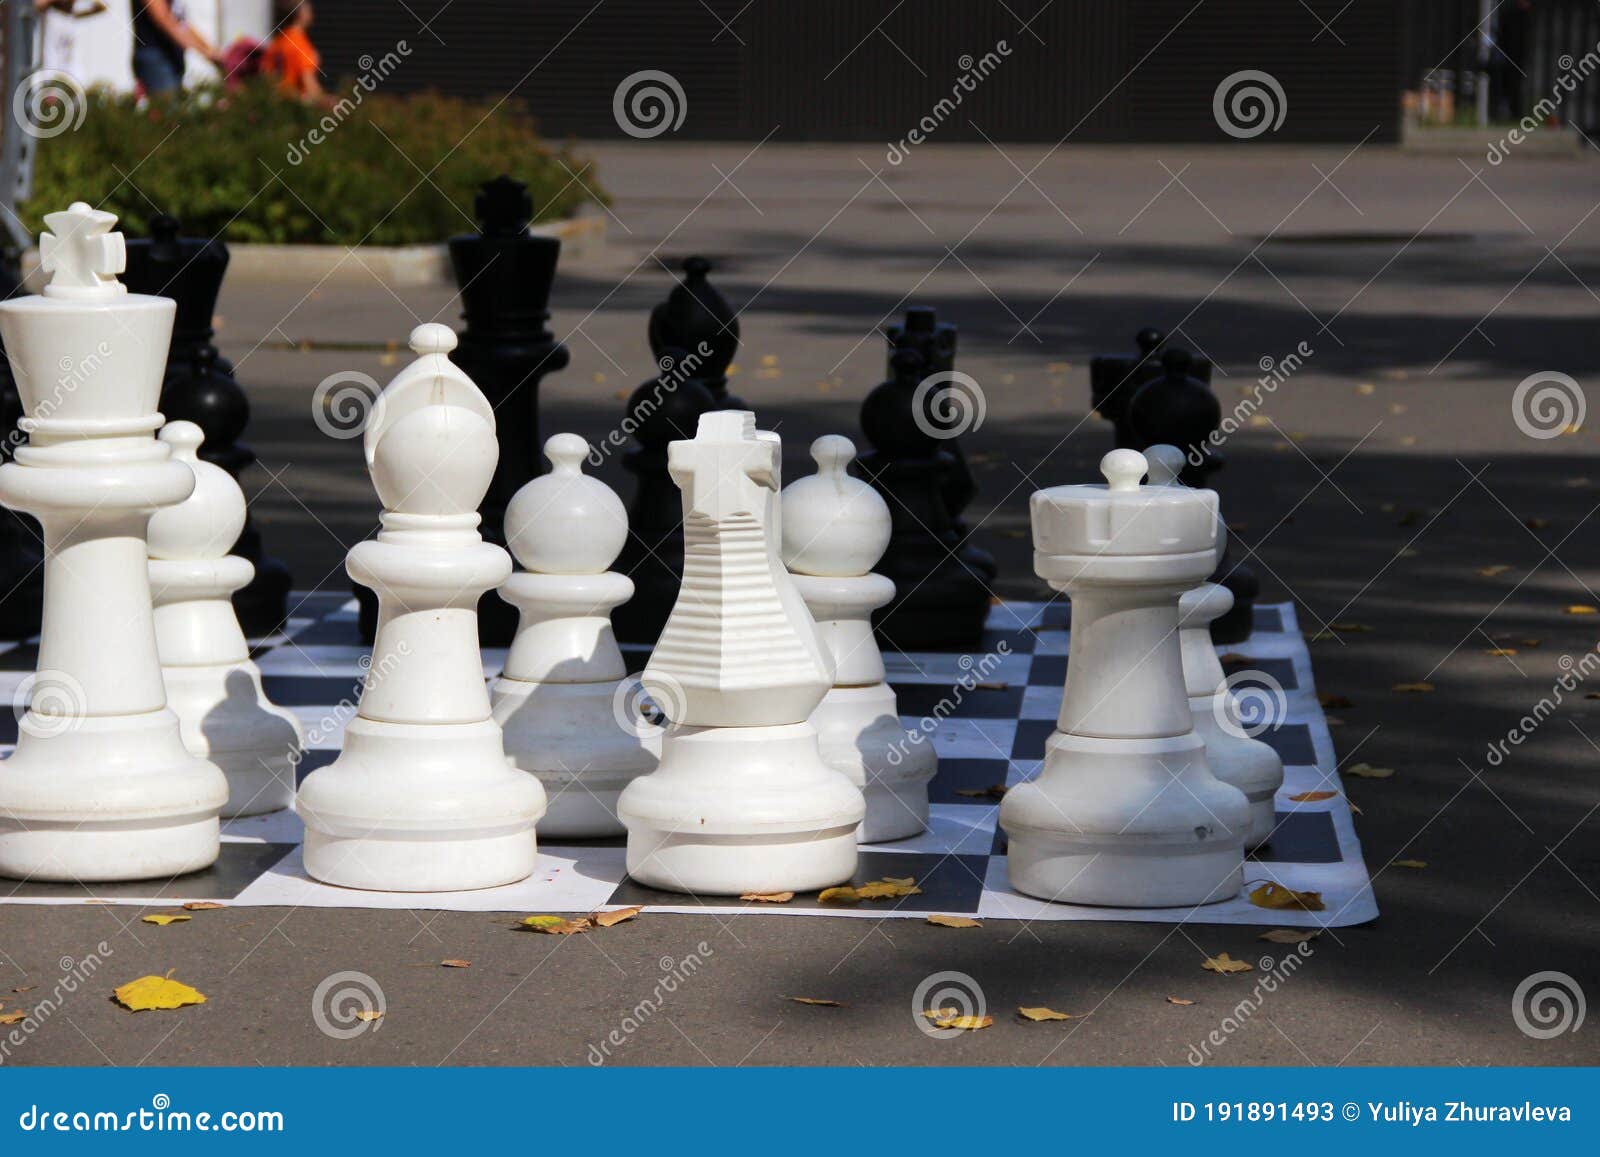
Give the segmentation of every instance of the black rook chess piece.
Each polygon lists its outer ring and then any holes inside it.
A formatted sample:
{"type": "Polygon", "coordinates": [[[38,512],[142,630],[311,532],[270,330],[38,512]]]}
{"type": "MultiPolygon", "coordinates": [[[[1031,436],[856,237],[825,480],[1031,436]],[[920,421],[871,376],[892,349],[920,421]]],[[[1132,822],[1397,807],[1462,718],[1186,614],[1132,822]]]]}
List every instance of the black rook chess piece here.
{"type": "MultiPolygon", "coordinates": [[[[237,441],[249,424],[250,408],[246,394],[234,375],[232,363],[221,355],[214,343],[213,318],[229,259],[227,246],[222,240],[179,236],[179,221],[161,213],[152,219],[149,238],[128,240],[124,283],[135,293],[169,297],[176,302],[176,313],[160,401],[161,413],[167,421],[187,420],[200,426],[205,436],[199,457],[226,470],[236,478],[257,459],[252,451],[237,441]]],[[[264,554],[260,534],[247,508],[245,526],[231,552],[249,560],[256,567],[252,581],[232,596],[236,612],[247,635],[266,635],[277,629],[286,616],[291,576],[284,562],[264,554]]]]}
{"type": "MultiPolygon", "coordinates": [[[[713,264],[704,257],[691,256],[682,263],[686,277],[651,311],[647,336],[653,353],[659,361],[667,350],[677,350],[689,362],[689,372],[712,394],[716,409],[751,409],[745,402],[728,392],[727,373],[739,346],[740,331],[737,311],[707,278],[713,264]]],[[[693,430],[684,437],[694,437],[693,430]]]]}
{"type": "Polygon", "coordinates": [[[629,537],[614,567],[632,578],[636,589],[631,599],[613,611],[613,627],[618,638],[625,642],[655,644],[677,598],[684,559],[682,520],[682,494],[668,472],[668,443],[694,437],[701,414],[723,408],[707,385],[693,376],[685,351],[665,346],[657,353],[662,372],[640,385],[629,399],[621,430],[634,436],[640,446],[625,453],[624,466],[638,481],[628,509],[629,537]]]}
{"type": "Polygon", "coordinates": [[[891,541],[876,569],[896,583],[896,598],[873,617],[877,631],[884,643],[901,651],[960,649],[979,645],[991,598],[984,576],[961,558],[961,537],[951,520],[944,492],[954,463],[927,412],[927,398],[918,398],[918,388],[926,375],[924,359],[915,348],[897,348],[890,360],[890,377],[870,391],[861,408],[861,426],[872,448],[857,459],[862,475],[886,498],[892,521],[891,541]]]}

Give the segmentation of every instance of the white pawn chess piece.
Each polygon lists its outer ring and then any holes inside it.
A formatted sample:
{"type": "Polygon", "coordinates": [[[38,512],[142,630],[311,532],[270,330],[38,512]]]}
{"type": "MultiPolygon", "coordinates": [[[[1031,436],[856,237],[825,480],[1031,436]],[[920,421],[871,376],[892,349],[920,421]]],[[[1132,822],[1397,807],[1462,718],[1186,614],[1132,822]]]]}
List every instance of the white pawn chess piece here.
{"type": "Polygon", "coordinates": [[[197,458],[204,434],[194,422],[174,421],[164,427],[158,436],[195,475],[195,489],[185,501],[157,512],[149,522],[149,569],[158,650],[169,704],[178,716],[186,748],[220,766],[229,783],[229,797],[221,813],[224,818],[265,813],[285,808],[293,798],[295,769],[304,737],[294,715],[268,701],[231,601],[232,594],[250,582],[254,564],[229,552],[245,523],[246,502],[240,486],[226,470],[197,458]]]}
{"type": "Polygon", "coordinates": [[[846,473],[856,449],[848,438],[830,434],[816,440],[810,448],[818,472],[789,484],[782,492],[782,557],[814,620],[835,667],[834,683],[810,718],[818,732],[823,759],[864,790],[866,813],[857,835],[862,844],[906,838],[925,830],[929,818],[928,784],[937,770],[937,754],[926,741],[912,741],[900,723],[895,693],[887,683],[883,658],[872,629],[871,614],[894,598],[894,581],[870,571],[887,547],[891,532],[890,510],[880,495],[870,486],[846,473]]]}
{"type": "Polygon", "coordinates": [[[528,877],[536,863],[535,823],[545,809],[544,793],[537,779],[515,769],[505,755],[500,727],[493,719],[478,646],[477,603],[484,592],[503,583],[512,569],[506,551],[481,539],[477,510],[498,461],[493,409],[469,378],[445,356],[455,345],[455,334],[443,325],[425,324],[412,331],[410,344],[418,359],[401,371],[377,399],[364,434],[365,459],[384,508],[379,535],[350,550],[346,570],[380,597],[377,632],[357,715],[345,729],[343,749],[335,762],[306,776],[296,806],[306,825],[304,861],[308,874],[329,884],[388,891],[453,891],[505,885],[528,877]]]}
{"type": "Polygon", "coordinates": [[[193,473],[153,436],[163,421],[156,408],[176,305],[168,298],[129,294],[115,276],[124,266],[124,246],[113,216],[77,202],[64,212],[48,214],[40,247],[43,269],[53,277],[41,294],[0,303],[0,330],[21,395],[29,440],[0,471],[0,502],[39,518],[45,542],[45,600],[37,672],[23,688],[32,692],[14,754],[0,766],[0,874],[27,879],[101,881],[164,878],[205,868],[219,855],[219,811],[229,792],[221,770],[185,749],[177,715],[168,707],[158,657],[147,568],[147,521],[155,511],[183,501],[196,485],[193,473]]]}
{"type": "MultiPolygon", "coordinates": [[[[1225,586],[1207,581],[1183,593],[1180,600],[1179,628],[1184,674],[1196,731],[1205,743],[1207,763],[1216,777],[1242,791],[1252,807],[1245,847],[1249,850],[1265,844],[1276,827],[1275,797],[1284,780],[1283,760],[1273,748],[1253,736],[1242,720],[1235,693],[1225,677],[1210,631],[1211,622],[1230,611],[1235,597],[1225,586]]],[[[1156,445],[1143,452],[1150,465],[1149,485],[1183,485],[1177,480],[1185,462],[1183,451],[1171,445],[1156,445]]],[[[1226,525],[1219,521],[1219,553],[1225,543],[1226,525]]]]}
{"type": "Polygon", "coordinates": [[[633,595],[632,579],[609,569],[625,544],[628,528],[626,508],[609,486],[581,472],[589,444],[575,434],[556,434],[544,444],[552,470],[520,487],[506,509],[505,530],[509,550],[527,570],[515,573],[498,589],[501,597],[520,610],[519,626],[492,694],[494,714],[504,730],[506,752],[515,765],[539,778],[549,803],[537,831],[545,838],[588,838],[619,835],[626,831],[616,815],[617,798],[630,781],[655,767],[658,757],[649,742],[660,728],[630,721],[623,708],[630,681],[611,626],[610,612],[633,595]]]}
{"type": "Polygon", "coordinates": [[[999,819],[1009,838],[1008,873],[1014,889],[1046,900],[1125,907],[1185,906],[1229,899],[1239,891],[1249,808],[1240,791],[1215,779],[1206,764],[1204,744],[1194,731],[1183,675],[1177,625],[1179,596],[1211,573],[1218,559],[1217,497],[1210,491],[1139,485],[1148,465],[1137,451],[1116,449],[1100,465],[1108,484],[1059,486],[1034,493],[1030,502],[1037,574],[1070,595],[1072,651],[1057,728],[1047,742],[1045,763],[1038,777],[1006,792],[999,819]]]}
{"type": "Polygon", "coordinates": [[[861,790],[823,760],[811,715],[833,681],[832,664],[819,642],[816,627],[779,557],[781,450],[777,435],[756,430],[749,411],[717,411],[700,416],[696,437],[669,445],[669,470],[683,492],[685,559],[681,592],[644,672],[644,687],[670,720],[657,770],[630,783],[618,803],[619,816],[628,829],[627,870],[642,884],[677,891],[714,894],[811,890],[849,880],[857,864],[856,831],[865,811],[861,790]]]}

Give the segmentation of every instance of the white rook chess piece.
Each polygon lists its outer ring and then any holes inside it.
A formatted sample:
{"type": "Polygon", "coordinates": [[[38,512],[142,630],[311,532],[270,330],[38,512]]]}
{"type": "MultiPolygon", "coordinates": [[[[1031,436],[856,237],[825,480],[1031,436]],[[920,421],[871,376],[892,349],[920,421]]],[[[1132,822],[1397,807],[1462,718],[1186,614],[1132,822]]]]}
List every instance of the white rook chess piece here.
{"type": "Polygon", "coordinates": [[[294,715],[269,703],[230,598],[251,580],[255,568],[247,559],[228,553],[245,523],[246,502],[241,488],[228,472],[197,457],[204,433],[194,422],[175,421],[162,428],[159,437],[195,475],[195,489],[185,501],[157,512],[149,522],[149,571],[159,657],[170,706],[178,716],[187,749],[216,763],[228,778],[229,798],[221,813],[225,818],[277,811],[291,803],[302,732],[294,715]]]}
{"type": "Polygon", "coordinates": [[[79,203],[47,217],[40,248],[43,268],[54,276],[41,295],[0,303],[0,330],[20,391],[29,441],[0,472],[0,502],[39,518],[45,541],[45,600],[38,664],[15,752],[0,768],[0,873],[26,879],[104,881],[167,877],[204,868],[219,854],[219,811],[229,792],[221,770],[185,749],[177,716],[167,706],[152,617],[146,536],[151,513],[183,501],[195,486],[194,474],[153,436],[163,420],[156,410],[175,307],[170,299],[128,293],[115,276],[124,266],[123,237],[111,231],[116,217],[79,203]]]}
{"type": "Polygon", "coordinates": [[[367,464],[384,509],[378,538],[356,544],[346,560],[350,576],[380,596],[377,633],[357,716],[348,724],[340,757],[305,777],[296,806],[306,824],[304,860],[308,874],[327,883],[378,891],[449,891],[499,886],[526,878],[536,865],[535,823],[545,809],[544,793],[537,779],[515,769],[505,755],[500,727],[493,719],[478,646],[477,605],[482,593],[506,581],[512,566],[506,551],[481,539],[477,510],[497,464],[494,411],[469,378],[446,357],[456,339],[446,326],[428,323],[412,331],[410,344],[418,359],[401,371],[377,399],[363,438],[367,464]]]}
{"type": "Polygon", "coordinates": [[[757,431],[749,411],[717,411],[700,416],[696,438],[669,445],[669,471],[683,492],[685,559],[681,592],[644,672],[644,687],[669,719],[658,770],[632,781],[619,800],[619,816],[628,829],[627,869],[642,884],[678,891],[726,894],[815,889],[843,882],[853,874],[857,860],[855,829],[865,815],[861,790],[823,761],[811,715],[832,683],[831,663],[819,643],[816,627],[778,554],[781,446],[776,435],[757,431]]]}
{"type": "MultiPolygon", "coordinates": [[[[1275,797],[1284,780],[1283,760],[1271,746],[1253,737],[1241,718],[1234,692],[1226,680],[1211,634],[1210,623],[1230,610],[1235,598],[1226,587],[1208,580],[1181,595],[1179,621],[1183,670],[1196,732],[1205,743],[1207,763],[1216,777],[1242,791],[1252,806],[1245,848],[1252,849],[1264,844],[1275,829],[1275,797]]],[[[1150,485],[1183,485],[1177,480],[1185,461],[1182,449],[1159,444],[1144,451],[1150,466],[1150,485]]],[[[1219,518],[1219,554],[1225,545],[1226,525],[1219,518]]]]}
{"type": "Polygon", "coordinates": [[[1129,907],[1166,907],[1214,902],[1232,897],[1241,886],[1243,842],[1250,810],[1240,791],[1215,779],[1206,764],[1204,744],[1194,731],[1183,675],[1177,625],[1179,596],[1210,574],[1218,558],[1217,503],[1214,492],[1139,484],[1148,466],[1139,452],[1120,448],[1105,456],[1100,466],[1108,485],[1064,485],[1034,493],[1030,502],[1037,574],[1072,597],[1071,650],[1061,712],[1039,777],[1006,792],[999,819],[1009,838],[1008,869],[1011,885],[1023,893],[1054,901],[1129,907]]]}
{"type": "Polygon", "coordinates": [[[874,488],[846,473],[856,449],[848,438],[832,434],[815,440],[810,449],[818,472],[789,484],[782,493],[782,555],[793,580],[817,624],[820,639],[830,653],[835,669],[834,683],[810,718],[819,733],[822,757],[864,791],[866,813],[857,835],[863,844],[905,838],[924,830],[929,819],[928,783],[937,770],[937,756],[929,743],[912,741],[900,724],[895,693],[888,685],[882,655],[872,629],[870,614],[893,599],[896,587],[889,578],[870,572],[889,543],[891,522],[888,506],[874,488]]]}
{"type": "Polygon", "coordinates": [[[629,533],[626,508],[609,486],[581,472],[589,447],[577,434],[557,434],[544,444],[553,471],[527,482],[510,501],[504,518],[508,548],[527,570],[513,574],[498,590],[501,597],[520,610],[519,625],[492,695],[494,714],[504,730],[506,752],[516,766],[538,777],[548,796],[548,807],[537,828],[544,838],[617,836],[625,830],[616,815],[617,798],[631,780],[655,767],[657,757],[645,741],[659,729],[627,720],[623,701],[631,684],[613,633],[610,612],[633,595],[632,579],[610,570],[629,533]]]}

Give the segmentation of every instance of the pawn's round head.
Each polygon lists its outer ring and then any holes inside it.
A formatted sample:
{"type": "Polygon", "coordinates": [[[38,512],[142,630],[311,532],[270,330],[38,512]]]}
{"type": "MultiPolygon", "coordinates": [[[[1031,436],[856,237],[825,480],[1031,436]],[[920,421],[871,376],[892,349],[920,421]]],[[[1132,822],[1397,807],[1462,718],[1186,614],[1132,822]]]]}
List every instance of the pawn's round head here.
{"type": "Polygon", "coordinates": [[[564,575],[600,574],[608,570],[625,544],[628,528],[626,509],[614,491],[600,480],[584,474],[581,466],[591,450],[587,442],[580,436],[566,432],[552,436],[544,445],[552,470],[526,483],[507,506],[504,525],[508,547],[520,563],[531,572],[564,575]]]}
{"type": "Polygon", "coordinates": [[[1187,463],[1187,459],[1183,451],[1177,447],[1167,444],[1158,444],[1146,448],[1143,453],[1148,465],[1148,484],[1153,486],[1170,485],[1177,485],[1182,471],[1187,463]]]}
{"type": "Polygon", "coordinates": [[[150,557],[168,560],[197,560],[218,559],[227,556],[245,525],[246,502],[240,486],[225,469],[199,459],[198,451],[204,439],[200,426],[188,421],[173,421],[162,428],[158,438],[171,448],[171,458],[188,466],[195,476],[194,490],[183,502],[157,511],[150,519],[148,537],[150,557]]]}
{"type": "Polygon", "coordinates": [[[1100,470],[1107,482],[1108,489],[1113,492],[1126,492],[1138,490],[1141,479],[1149,472],[1149,465],[1143,453],[1130,449],[1120,448],[1109,452],[1101,459],[1100,470]]]}
{"type": "Polygon", "coordinates": [[[855,456],[855,447],[847,437],[829,434],[814,441],[810,452],[818,467],[815,474],[795,480],[782,493],[782,557],[786,566],[797,573],[822,576],[851,577],[867,574],[885,551],[892,531],[889,507],[870,485],[850,476],[846,469],[855,456]]]}
{"type": "Polygon", "coordinates": [[[457,347],[458,340],[454,332],[448,326],[438,323],[425,323],[414,327],[409,336],[409,345],[413,352],[419,356],[432,355],[446,355],[457,347]]]}

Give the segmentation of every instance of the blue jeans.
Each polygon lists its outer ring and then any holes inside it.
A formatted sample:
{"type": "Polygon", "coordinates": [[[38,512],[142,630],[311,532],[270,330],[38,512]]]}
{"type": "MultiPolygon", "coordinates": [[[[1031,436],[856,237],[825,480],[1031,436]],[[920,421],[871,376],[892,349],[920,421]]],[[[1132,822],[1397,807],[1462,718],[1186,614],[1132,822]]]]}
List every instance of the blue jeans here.
{"type": "Polygon", "coordinates": [[[164,49],[155,45],[135,45],[132,66],[135,77],[150,95],[180,91],[182,86],[183,62],[181,54],[176,59],[164,49]]]}

